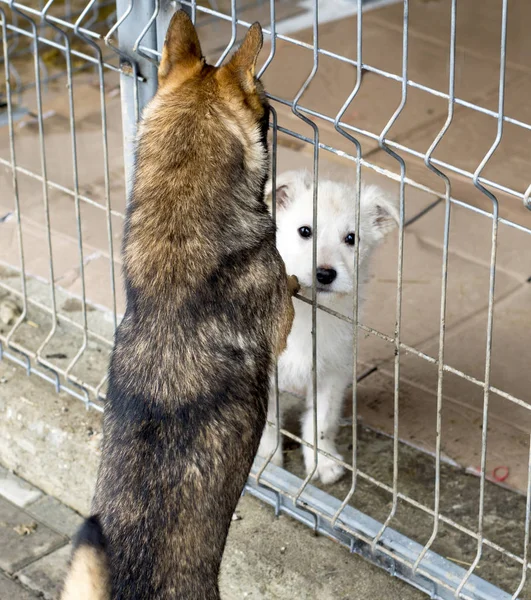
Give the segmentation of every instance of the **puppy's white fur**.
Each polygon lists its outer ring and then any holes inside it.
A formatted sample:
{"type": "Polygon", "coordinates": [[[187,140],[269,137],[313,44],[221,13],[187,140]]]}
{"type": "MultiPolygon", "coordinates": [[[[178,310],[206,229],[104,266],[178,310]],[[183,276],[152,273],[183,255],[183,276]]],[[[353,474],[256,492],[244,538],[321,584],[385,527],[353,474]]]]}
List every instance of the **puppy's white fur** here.
{"type": "MultiPolygon", "coordinates": [[[[333,282],[327,285],[318,284],[317,302],[345,315],[352,316],[355,247],[345,242],[346,235],[355,232],[355,214],[356,194],[355,187],[329,180],[320,180],[318,188],[317,267],[333,269],[338,273],[333,282]]],[[[352,380],[352,365],[353,343],[352,327],[345,322],[323,311],[317,311],[317,404],[318,448],[342,460],[336,448],[335,439],[338,431],[345,389],[352,380]]],[[[310,299],[312,284],[312,238],[302,238],[298,229],[304,226],[312,228],[313,216],[313,188],[312,177],[307,171],[291,171],[278,176],[276,182],[276,199],[277,245],[286,265],[287,272],[297,276],[301,285],[301,292],[310,299]]],[[[278,360],[279,389],[306,394],[306,407],[302,420],[302,439],[313,444],[312,341],[312,307],[306,303],[295,301],[295,318],[286,349],[278,360]]],[[[388,231],[394,228],[398,221],[397,205],[377,186],[362,184],[360,202],[358,298],[361,305],[372,252],[388,231]]],[[[344,468],[320,453],[314,477],[326,484],[332,483],[342,476],[344,468]]],[[[282,465],[282,450],[280,446],[276,450],[277,436],[275,428],[267,424],[258,454],[267,458],[273,453],[273,463],[282,465]]],[[[314,469],[314,457],[312,448],[302,446],[307,473],[314,469]]],[[[275,423],[276,417],[274,390],[272,386],[268,415],[268,421],[275,423]]],[[[272,191],[270,183],[266,191],[269,201],[272,191]]],[[[282,426],[282,402],[280,416],[282,426]]]]}

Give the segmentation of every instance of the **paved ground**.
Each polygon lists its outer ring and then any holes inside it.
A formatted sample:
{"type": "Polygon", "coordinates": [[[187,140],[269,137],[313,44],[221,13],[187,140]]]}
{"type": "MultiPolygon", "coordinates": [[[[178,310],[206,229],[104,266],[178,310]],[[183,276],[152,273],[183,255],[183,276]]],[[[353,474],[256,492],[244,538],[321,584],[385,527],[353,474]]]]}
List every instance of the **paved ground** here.
{"type": "MultiPolygon", "coordinates": [[[[284,517],[275,519],[271,510],[252,498],[244,497],[241,502],[237,513],[240,519],[233,522],[224,562],[221,582],[223,599],[274,599],[365,600],[369,598],[376,600],[419,600],[425,596],[355,556],[350,555],[336,544],[323,538],[312,539],[311,531],[284,517]]],[[[0,466],[0,598],[12,600],[28,600],[41,597],[51,600],[57,599],[66,568],[70,551],[69,539],[82,519],[80,515],[0,466]]]]}
{"type": "Polygon", "coordinates": [[[1,467],[0,475],[0,597],[15,600],[24,600],[42,595],[47,598],[57,597],[69,553],[69,540],[82,520],[82,517],[55,499],[44,494],[39,490],[1,467]]]}

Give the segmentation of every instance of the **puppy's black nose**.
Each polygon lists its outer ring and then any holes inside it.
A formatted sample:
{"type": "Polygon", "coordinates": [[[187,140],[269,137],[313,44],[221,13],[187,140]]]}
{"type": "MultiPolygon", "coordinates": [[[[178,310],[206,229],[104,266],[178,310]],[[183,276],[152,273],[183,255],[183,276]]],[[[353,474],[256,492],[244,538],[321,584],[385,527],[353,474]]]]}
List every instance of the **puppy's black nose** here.
{"type": "Polygon", "coordinates": [[[336,269],[328,268],[317,268],[316,276],[319,283],[327,285],[332,283],[335,279],[337,275],[336,269]]]}

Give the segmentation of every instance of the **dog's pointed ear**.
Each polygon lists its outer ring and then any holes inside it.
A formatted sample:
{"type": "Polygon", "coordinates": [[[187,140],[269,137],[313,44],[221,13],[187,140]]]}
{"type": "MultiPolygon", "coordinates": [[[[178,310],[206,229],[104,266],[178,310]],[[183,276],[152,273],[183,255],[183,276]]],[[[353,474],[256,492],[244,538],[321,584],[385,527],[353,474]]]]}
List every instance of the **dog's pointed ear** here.
{"type": "Polygon", "coordinates": [[[162,56],[158,71],[158,76],[159,84],[164,83],[168,77],[175,69],[179,69],[179,79],[184,80],[195,71],[202,61],[202,53],[200,44],[196,30],[188,14],[183,10],[179,10],[173,16],[168,27],[162,52],[162,56]]]}
{"type": "Polygon", "coordinates": [[[368,210],[368,216],[376,232],[378,232],[379,237],[382,237],[399,225],[399,214],[396,200],[387,195],[385,192],[375,185],[370,185],[362,187],[362,196],[364,199],[365,210],[368,210]]]}
{"type": "Polygon", "coordinates": [[[255,75],[257,59],[263,44],[263,38],[262,29],[259,23],[255,22],[250,27],[241,45],[224,68],[231,71],[236,76],[240,83],[246,91],[252,91],[255,87],[255,75]]]}
{"type": "MultiPolygon", "coordinates": [[[[312,183],[310,174],[306,171],[289,171],[281,174],[276,177],[275,186],[275,200],[277,209],[281,209],[287,207],[294,198],[296,194],[296,189],[299,184],[309,189],[312,183]]],[[[271,207],[273,203],[273,183],[271,178],[266,184],[265,191],[265,199],[267,204],[271,207]]]]}

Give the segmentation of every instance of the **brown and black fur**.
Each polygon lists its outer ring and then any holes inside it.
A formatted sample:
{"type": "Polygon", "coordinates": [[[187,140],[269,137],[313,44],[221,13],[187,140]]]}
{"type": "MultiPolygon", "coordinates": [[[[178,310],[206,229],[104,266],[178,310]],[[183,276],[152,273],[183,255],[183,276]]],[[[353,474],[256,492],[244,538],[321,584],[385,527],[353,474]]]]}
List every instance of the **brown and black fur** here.
{"type": "MultiPolygon", "coordinates": [[[[252,464],[266,419],[269,379],[276,355],[284,349],[293,318],[292,298],[297,282],[289,279],[275,245],[275,228],[263,198],[268,169],[267,149],[268,107],[262,86],[254,77],[255,62],[263,41],[259,24],[252,25],[240,49],[224,67],[216,68],[205,64],[195,30],[185,12],[175,13],[168,30],[159,72],[159,91],[145,111],[139,131],[134,184],[127,215],[123,252],[128,308],[117,332],[110,367],[108,397],[105,409],[103,453],[93,505],[107,546],[99,553],[108,559],[112,600],[218,599],[218,572],[231,518],[252,464]]],[[[86,546],[82,540],[72,561],[86,546]]]]}

